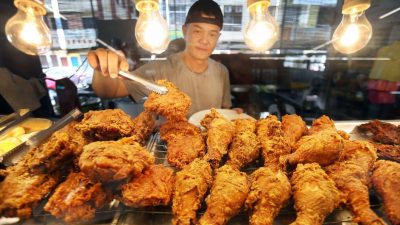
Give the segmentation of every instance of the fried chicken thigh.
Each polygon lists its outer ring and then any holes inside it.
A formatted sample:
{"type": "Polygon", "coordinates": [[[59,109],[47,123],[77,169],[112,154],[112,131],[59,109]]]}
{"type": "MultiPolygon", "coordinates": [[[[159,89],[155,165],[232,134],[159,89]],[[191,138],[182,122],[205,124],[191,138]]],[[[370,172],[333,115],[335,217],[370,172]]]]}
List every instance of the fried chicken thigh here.
{"type": "Polygon", "coordinates": [[[289,180],[285,174],[279,170],[276,173],[269,168],[265,167],[261,167],[255,171],[251,174],[251,187],[250,192],[247,198],[245,203],[246,209],[248,209],[250,213],[250,218],[249,225],[272,225],[275,218],[278,214],[281,208],[287,204],[291,196],[291,186],[289,180]]]}
{"type": "Polygon", "coordinates": [[[283,134],[288,140],[291,146],[293,146],[303,135],[307,134],[308,130],[306,124],[300,116],[294,114],[292,115],[284,115],[282,118],[282,126],[283,134]]]}
{"type": "Polygon", "coordinates": [[[173,217],[172,224],[175,225],[193,225],[197,223],[196,212],[201,207],[201,203],[204,198],[207,191],[211,185],[212,181],[212,171],[210,165],[204,160],[200,159],[196,159],[188,165],[184,166],[182,170],[176,173],[176,177],[173,197],[172,206],[173,217]]]}
{"type": "Polygon", "coordinates": [[[343,161],[338,161],[326,168],[326,171],[330,178],[335,182],[337,187],[344,195],[347,204],[352,211],[354,215],[353,221],[363,224],[386,224],[370,209],[369,192],[368,188],[370,181],[369,174],[377,157],[374,147],[370,144],[366,142],[344,140],[343,161]]]}
{"type": "Polygon", "coordinates": [[[101,183],[92,182],[84,173],[80,172],[79,173],[71,172],[63,183],[59,185],[45,206],[44,210],[51,213],[54,216],[63,220],[68,223],[89,221],[94,218],[96,210],[102,208],[111,198],[111,193],[106,191],[102,188],[101,183]]]}
{"type": "Polygon", "coordinates": [[[146,111],[142,111],[138,116],[133,119],[133,135],[137,136],[140,141],[138,142],[143,143],[144,143],[146,139],[153,131],[156,125],[155,115],[153,115],[153,113],[146,111]]]}
{"type": "Polygon", "coordinates": [[[400,163],[393,162],[385,160],[380,160],[375,163],[374,168],[372,176],[372,182],[375,190],[376,190],[383,200],[383,204],[385,212],[388,218],[393,225],[400,225],[400,163]]]}
{"type": "Polygon", "coordinates": [[[161,139],[167,142],[167,159],[170,164],[180,169],[191,162],[195,159],[204,156],[206,149],[205,143],[200,129],[192,124],[185,121],[181,121],[179,122],[167,122],[161,126],[160,131],[161,139]]]}
{"type": "Polygon", "coordinates": [[[86,175],[94,181],[109,182],[125,179],[132,175],[136,176],[140,175],[142,171],[154,163],[154,157],[138,143],[134,141],[129,142],[131,138],[124,138],[118,141],[112,141],[94,142],[86,145],[79,159],[79,167],[86,175]]]}
{"type": "Polygon", "coordinates": [[[120,109],[106,109],[108,110],[94,111],[90,111],[84,114],[83,120],[78,124],[74,127],[79,131],[82,132],[85,137],[92,140],[97,141],[117,140],[123,137],[128,137],[132,135],[134,128],[134,124],[130,116],[120,109]]]}
{"type": "Polygon", "coordinates": [[[233,167],[229,165],[225,165],[218,169],[217,169],[214,181],[209,195],[206,199],[207,208],[205,212],[199,221],[199,225],[223,225],[227,223],[232,217],[239,213],[240,209],[244,204],[250,189],[250,184],[246,174],[241,172],[233,167]]]}
{"type": "Polygon", "coordinates": [[[234,137],[232,142],[230,146],[230,150],[228,154],[228,159],[227,164],[231,165],[239,169],[246,166],[255,160],[259,158],[259,145],[255,131],[255,121],[248,119],[242,119],[238,120],[235,120],[235,125],[236,129],[234,137]]]}
{"type": "Polygon", "coordinates": [[[173,121],[178,121],[187,120],[186,117],[191,105],[191,101],[190,97],[186,94],[182,92],[172,83],[165,80],[159,80],[156,82],[160,85],[164,86],[168,89],[168,93],[163,95],[158,94],[154,92],[151,93],[146,101],[145,100],[144,106],[147,111],[150,111],[163,116],[168,120],[173,121]]]}
{"type": "Polygon", "coordinates": [[[225,118],[214,109],[211,109],[211,113],[205,116],[205,117],[201,122],[202,126],[206,127],[208,129],[207,134],[207,147],[208,149],[206,155],[203,157],[210,163],[213,168],[218,168],[223,156],[227,154],[229,144],[232,142],[235,131],[235,125],[231,122],[225,118]]]}
{"type": "Polygon", "coordinates": [[[264,162],[264,166],[268,167],[274,170],[282,169],[282,166],[279,160],[281,156],[287,155],[291,153],[291,147],[289,141],[283,136],[284,134],[281,125],[281,121],[280,123],[275,115],[271,115],[266,118],[258,121],[257,124],[257,133],[258,139],[261,145],[261,154],[263,158],[264,162]]]}
{"type": "Polygon", "coordinates": [[[335,184],[322,169],[317,163],[312,163],[310,164],[298,164],[297,167],[290,180],[294,196],[294,205],[297,212],[297,219],[290,225],[302,225],[306,224],[315,225],[321,225],[327,215],[331,213],[342,201],[342,193],[336,188],[335,184]]]}
{"type": "Polygon", "coordinates": [[[132,178],[131,181],[121,187],[121,202],[127,206],[132,207],[145,207],[150,206],[169,205],[173,189],[174,183],[174,175],[173,170],[162,165],[153,165],[146,169],[143,173],[137,177],[132,178]]]}

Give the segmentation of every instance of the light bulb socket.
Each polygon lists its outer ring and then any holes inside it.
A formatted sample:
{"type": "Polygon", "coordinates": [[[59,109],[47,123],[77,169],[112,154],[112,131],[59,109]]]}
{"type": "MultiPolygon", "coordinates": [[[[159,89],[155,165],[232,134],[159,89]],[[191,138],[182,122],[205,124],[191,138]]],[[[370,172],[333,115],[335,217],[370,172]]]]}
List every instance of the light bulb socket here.
{"type": "Polygon", "coordinates": [[[158,10],[159,0],[135,0],[135,5],[136,9],[140,12],[147,11],[153,11],[158,10]]]}
{"type": "Polygon", "coordinates": [[[270,4],[270,0],[247,0],[247,7],[249,11],[251,11],[257,9],[261,9],[259,8],[263,9],[268,8],[270,4]]]}
{"type": "Polygon", "coordinates": [[[25,12],[25,13],[29,12],[34,14],[35,15],[39,16],[43,16],[46,14],[46,10],[42,2],[41,2],[37,0],[14,0],[14,5],[19,9],[25,12]]]}
{"type": "Polygon", "coordinates": [[[344,0],[344,3],[342,9],[342,14],[346,15],[355,13],[359,13],[366,10],[370,7],[371,3],[371,0],[344,0]]]}

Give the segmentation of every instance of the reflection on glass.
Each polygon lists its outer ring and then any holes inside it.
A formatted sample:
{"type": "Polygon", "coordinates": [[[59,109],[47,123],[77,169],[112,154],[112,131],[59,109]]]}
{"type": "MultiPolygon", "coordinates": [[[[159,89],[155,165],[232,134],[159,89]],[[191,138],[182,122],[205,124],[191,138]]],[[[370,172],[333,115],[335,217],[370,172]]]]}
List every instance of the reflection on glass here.
{"type": "Polygon", "coordinates": [[[244,39],[247,46],[251,49],[255,51],[262,52],[267,50],[272,47],[277,40],[279,36],[279,29],[278,25],[275,20],[270,14],[268,10],[269,1],[260,1],[250,5],[248,8],[251,18],[244,31],[244,39]]]}
{"type": "Polygon", "coordinates": [[[44,22],[42,17],[46,12],[43,6],[38,3],[24,0],[25,1],[20,1],[16,0],[15,4],[18,9],[17,13],[10,19],[6,22],[5,30],[7,38],[11,44],[21,51],[27,54],[32,55],[42,54],[50,50],[51,44],[51,35],[50,31],[44,22]]]}

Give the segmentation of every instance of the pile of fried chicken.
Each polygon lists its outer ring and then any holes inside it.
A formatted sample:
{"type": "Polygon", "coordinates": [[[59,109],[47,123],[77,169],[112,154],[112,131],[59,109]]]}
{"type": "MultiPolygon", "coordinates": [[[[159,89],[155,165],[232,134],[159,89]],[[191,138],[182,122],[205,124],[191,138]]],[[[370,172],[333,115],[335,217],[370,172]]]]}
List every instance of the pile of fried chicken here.
{"type": "Polygon", "coordinates": [[[159,206],[172,207],[172,225],[225,225],[233,217],[242,212],[248,213],[250,225],[272,225],[282,208],[292,202],[298,216],[291,224],[319,225],[324,223],[325,218],[338,207],[348,208],[353,214],[352,221],[362,224],[387,224],[370,208],[369,191],[373,188],[382,200],[387,219],[394,225],[400,225],[400,163],[387,160],[378,160],[376,146],[366,141],[350,140],[348,134],[335,128],[335,124],[329,117],[323,116],[313,121],[312,126],[308,128],[302,118],[296,115],[284,115],[281,121],[274,115],[258,120],[246,119],[228,120],[214,108],[201,120],[202,129],[188,122],[187,114],[191,104],[191,99],[168,81],[157,82],[167,87],[169,93],[162,95],[151,93],[145,104],[145,111],[133,119],[120,109],[87,112],[81,121],[72,123],[52,135],[48,141],[29,151],[19,163],[6,169],[4,179],[0,184],[0,216],[28,218],[43,199],[47,201],[44,210],[68,223],[92,221],[96,212],[109,204],[114,198],[130,208],[145,208],[159,206]],[[160,136],[167,146],[166,163],[156,164],[153,152],[145,147],[146,140],[155,132],[155,115],[166,117],[166,122],[160,126],[160,136]],[[203,207],[204,213],[198,214],[203,207]]]}

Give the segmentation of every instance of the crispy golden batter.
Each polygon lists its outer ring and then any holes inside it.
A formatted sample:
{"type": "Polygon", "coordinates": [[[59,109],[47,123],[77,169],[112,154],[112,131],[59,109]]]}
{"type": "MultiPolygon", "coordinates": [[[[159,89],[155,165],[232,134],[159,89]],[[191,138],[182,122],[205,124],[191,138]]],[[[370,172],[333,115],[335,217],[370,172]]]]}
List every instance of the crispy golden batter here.
{"type": "Polygon", "coordinates": [[[251,175],[251,187],[250,192],[247,198],[245,203],[246,209],[250,210],[249,211],[250,217],[249,225],[272,225],[275,218],[278,214],[281,208],[285,206],[288,202],[291,196],[291,186],[289,180],[286,175],[282,172],[278,170],[276,173],[269,168],[265,167],[261,167],[255,171],[251,175]]]}
{"type": "Polygon", "coordinates": [[[155,122],[155,117],[153,113],[146,111],[142,111],[138,116],[133,119],[133,135],[137,136],[140,141],[140,143],[144,143],[146,139],[153,131],[156,125],[155,122]]]}
{"type": "Polygon", "coordinates": [[[19,174],[9,174],[0,184],[0,215],[8,217],[17,217],[26,218],[30,217],[32,213],[32,209],[36,207],[42,199],[44,199],[48,193],[50,193],[57,184],[59,179],[59,174],[39,174],[35,175],[27,173],[19,174]]]}
{"type": "Polygon", "coordinates": [[[191,162],[195,159],[204,156],[206,148],[204,140],[200,129],[192,124],[191,124],[186,121],[181,121],[177,122],[168,122],[161,126],[160,130],[161,138],[162,139],[167,142],[167,158],[169,163],[174,166],[180,169],[191,162]]]}
{"type": "Polygon", "coordinates": [[[342,193],[336,188],[335,184],[321,168],[319,164],[313,163],[309,164],[298,164],[297,167],[290,180],[294,196],[294,205],[297,212],[297,219],[290,225],[305,225],[303,224],[321,225],[327,215],[331,213],[342,201],[342,193]]]}
{"type": "Polygon", "coordinates": [[[126,114],[126,113],[119,109],[106,109],[108,110],[94,111],[90,111],[84,114],[84,119],[78,124],[75,127],[77,130],[82,132],[85,137],[93,140],[102,141],[113,140],[117,140],[123,137],[127,137],[132,135],[134,128],[134,124],[130,116],[126,114]]]}
{"type": "Polygon", "coordinates": [[[234,120],[236,129],[235,135],[232,142],[230,146],[230,150],[228,154],[228,159],[227,164],[231,165],[238,169],[240,169],[248,165],[259,157],[260,148],[255,131],[256,124],[254,120],[245,119],[234,120]]]}
{"type": "Polygon", "coordinates": [[[102,188],[101,183],[97,183],[93,182],[82,172],[77,173],[71,172],[63,183],[59,185],[45,206],[44,210],[51,213],[54,216],[63,220],[68,223],[77,222],[83,222],[88,221],[94,218],[96,209],[102,208],[111,198],[111,193],[107,192],[102,188]]]}
{"type": "Polygon", "coordinates": [[[197,210],[201,207],[201,203],[204,198],[206,193],[212,182],[212,173],[210,165],[204,160],[196,159],[188,165],[184,167],[181,171],[177,172],[175,184],[173,197],[172,210],[174,217],[172,221],[172,225],[191,225],[197,223],[196,214],[197,210]]]}
{"type": "Polygon", "coordinates": [[[219,225],[223,225],[227,223],[232,217],[239,213],[240,209],[244,204],[250,189],[250,184],[246,174],[241,172],[233,167],[229,165],[225,165],[218,169],[217,169],[214,181],[211,189],[210,194],[206,199],[207,208],[205,212],[199,221],[199,225],[206,225],[210,224],[219,225]]]}
{"type": "Polygon", "coordinates": [[[376,190],[383,200],[383,204],[385,212],[388,218],[393,225],[400,225],[400,164],[398,163],[385,160],[380,160],[375,162],[374,169],[372,176],[372,182],[375,190],[376,190]]]}
{"type": "Polygon", "coordinates": [[[336,184],[339,190],[344,193],[344,196],[347,204],[352,211],[354,215],[353,221],[363,224],[386,224],[370,209],[369,192],[368,188],[369,184],[369,174],[377,157],[374,147],[370,144],[366,142],[345,140],[343,152],[341,159],[333,164],[327,167],[326,171],[329,176],[336,184]]]}
{"type": "Polygon", "coordinates": [[[208,129],[207,134],[207,146],[208,150],[204,158],[206,160],[210,163],[213,168],[219,167],[222,157],[227,154],[228,147],[232,140],[235,132],[235,128],[234,124],[225,118],[220,114],[213,108],[210,113],[211,115],[210,120],[207,114],[204,120],[200,123],[208,129]]]}
{"type": "Polygon", "coordinates": [[[289,142],[292,147],[303,135],[307,134],[308,130],[306,124],[300,116],[294,114],[292,115],[284,115],[282,118],[282,128],[284,135],[289,142]]]}
{"type": "Polygon", "coordinates": [[[74,121],[61,130],[62,131],[67,133],[69,137],[69,148],[71,148],[74,153],[75,156],[79,156],[82,153],[83,149],[84,146],[90,143],[90,140],[86,139],[81,132],[77,130],[75,126],[79,123],[75,121],[74,121]]]}
{"type": "Polygon", "coordinates": [[[132,141],[129,143],[130,138],[124,138],[119,141],[112,141],[94,142],[85,146],[83,151],[79,159],[79,167],[88,177],[94,181],[109,182],[116,181],[128,178],[131,175],[136,176],[140,175],[143,170],[154,163],[154,157],[136,141],[132,141]]]}
{"type": "Polygon", "coordinates": [[[163,206],[169,205],[170,202],[174,184],[174,175],[173,170],[162,165],[153,165],[148,168],[140,175],[131,179],[131,181],[121,187],[121,202],[127,206],[132,207],[143,207],[165,205],[163,206]]]}
{"type": "MultiPolygon", "coordinates": [[[[314,120],[312,124],[312,125],[308,131],[308,135],[311,135],[328,128],[332,128],[336,130],[336,128],[333,120],[331,119],[327,116],[324,115],[319,118],[314,120]]],[[[338,134],[343,138],[348,140],[350,137],[350,135],[343,131],[339,130],[337,130],[338,134]]]]}
{"type": "Polygon", "coordinates": [[[343,138],[337,133],[336,129],[332,128],[327,128],[323,130],[307,136],[303,136],[295,145],[295,152],[291,154],[286,157],[288,163],[294,165],[298,163],[311,163],[315,162],[320,164],[322,166],[327,166],[331,164],[339,158],[342,152],[343,148],[343,138]]]}
{"type": "Polygon", "coordinates": [[[263,158],[264,162],[264,166],[268,167],[274,170],[283,169],[281,164],[279,160],[281,156],[287,155],[291,153],[291,147],[288,140],[283,135],[283,131],[281,127],[281,122],[279,122],[276,116],[272,115],[264,119],[257,121],[257,136],[259,141],[261,145],[261,154],[263,158]]]}
{"type": "Polygon", "coordinates": [[[176,121],[186,120],[186,117],[191,105],[191,101],[190,97],[186,94],[182,92],[172,83],[165,80],[160,80],[156,82],[163,86],[164,86],[168,89],[168,93],[164,95],[161,95],[154,92],[151,93],[146,101],[145,100],[144,106],[147,111],[150,111],[160,115],[164,116],[167,120],[176,121]]]}

